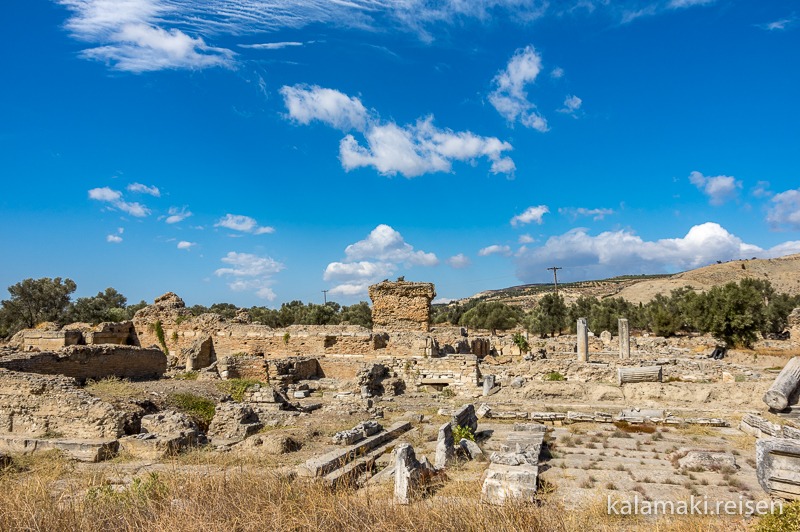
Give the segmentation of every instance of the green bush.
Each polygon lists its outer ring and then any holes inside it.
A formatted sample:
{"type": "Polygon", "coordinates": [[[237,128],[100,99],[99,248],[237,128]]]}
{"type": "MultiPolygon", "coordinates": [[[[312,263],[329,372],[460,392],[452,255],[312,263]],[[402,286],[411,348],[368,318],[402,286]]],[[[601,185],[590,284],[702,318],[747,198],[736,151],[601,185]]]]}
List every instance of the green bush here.
{"type": "Polygon", "coordinates": [[[179,410],[187,414],[205,431],[213,418],[215,413],[215,402],[207,398],[190,393],[177,393],[170,396],[168,402],[179,410]]]}
{"type": "Polygon", "coordinates": [[[458,442],[462,439],[466,439],[475,442],[475,435],[472,430],[468,427],[461,425],[453,427],[452,431],[455,442],[458,442]]]}
{"type": "Polygon", "coordinates": [[[773,513],[761,517],[753,528],[754,532],[778,532],[795,531],[800,530],[800,502],[793,502],[782,505],[782,513],[773,513]]]}
{"type": "Polygon", "coordinates": [[[240,402],[243,400],[244,394],[249,387],[258,384],[263,384],[262,381],[245,379],[230,379],[221,382],[217,385],[220,390],[230,395],[235,401],[240,402]]]}
{"type": "Polygon", "coordinates": [[[169,354],[169,350],[168,350],[165,338],[165,334],[160,320],[157,320],[152,326],[154,332],[165,354],[169,354]]]}
{"type": "Polygon", "coordinates": [[[544,380],[547,381],[565,381],[566,379],[564,375],[557,371],[553,371],[545,375],[544,380]]]}

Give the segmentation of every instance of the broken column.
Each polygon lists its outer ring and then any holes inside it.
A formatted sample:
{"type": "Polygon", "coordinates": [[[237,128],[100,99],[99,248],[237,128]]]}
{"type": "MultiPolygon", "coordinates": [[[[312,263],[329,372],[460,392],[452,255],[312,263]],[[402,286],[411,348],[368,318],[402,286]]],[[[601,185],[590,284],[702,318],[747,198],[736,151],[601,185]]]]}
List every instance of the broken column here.
{"type": "Polygon", "coordinates": [[[422,461],[417,460],[412,446],[407,443],[399,443],[395,450],[395,467],[394,471],[395,481],[394,501],[400,504],[409,504],[415,491],[419,489],[435,477],[436,472],[430,465],[424,457],[422,461]]]}
{"type": "Polygon", "coordinates": [[[618,386],[626,383],[647,382],[662,382],[662,371],[661,366],[647,366],[645,367],[634,367],[618,368],[618,386]]]}
{"type": "Polygon", "coordinates": [[[765,491],[774,497],[795,500],[800,500],[800,483],[797,473],[800,469],[800,441],[782,438],[762,438],[756,441],[756,470],[759,483],[765,491]]]}
{"type": "Polygon", "coordinates": [[[436,451],[434,464],[437,469],[447,467],[453,460],[455,455],[454,438],[452,428],[452,424],[448,422],[441,426],[438,432],[436,451]]]}
{"type": "Polygon", "coordinates": [[[489,396],[492,390],[495,386],[495,375],[485,375],[483,382],[483,391],[482,396],[489,396]]]}
{"type": "Polygon", "coordinates": [[[580,362],[588,362],[588,333],[587,318],[578,318],[577,323],[577,360],[580,362]]]}
{"type": "Polygon", "coordinates": [[[618,321],[618,326],[620,349],[620,358],[625,359],[630,358],[631,354],[630,349],[630,337],[628,320],[624,318],[620,318],[618,321]]]}
{"type": "Polygon", "coordinates": [[[763,401],[771,408],[778,411],[783,410],[788,406],[790,396],[797,388],[800,383],[800,357],[794,357],[786,364],[764,396],[763,401]]]}

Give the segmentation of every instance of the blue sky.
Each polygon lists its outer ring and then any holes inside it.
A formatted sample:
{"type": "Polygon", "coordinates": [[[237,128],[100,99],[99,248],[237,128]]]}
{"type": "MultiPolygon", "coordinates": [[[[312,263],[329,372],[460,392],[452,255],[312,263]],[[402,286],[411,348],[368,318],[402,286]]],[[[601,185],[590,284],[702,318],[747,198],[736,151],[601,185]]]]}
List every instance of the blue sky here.
{"type": "Polygon", "coordinates": [[[624,274],[675,272],[733,258],[771,257],[800,252],[800,4],[785,1],[683,0],[640,1],[440,0],[209,0],[17,0],[8,5],[0,22],[4,81],[0,86],[0,243],[0,285],[7,286],[28,277],[71,277],[81,297],[114,286],[134,302],[174,290],[190,304],[278,305],[289,300],[322,301],[322,292],[345,305],[365,299],[368,284],[397,276],[436,283],[439,298],[460,298],[487,289],[552,279],[548,266],[560,266],[559,279],[576,280],[624,274]]]}

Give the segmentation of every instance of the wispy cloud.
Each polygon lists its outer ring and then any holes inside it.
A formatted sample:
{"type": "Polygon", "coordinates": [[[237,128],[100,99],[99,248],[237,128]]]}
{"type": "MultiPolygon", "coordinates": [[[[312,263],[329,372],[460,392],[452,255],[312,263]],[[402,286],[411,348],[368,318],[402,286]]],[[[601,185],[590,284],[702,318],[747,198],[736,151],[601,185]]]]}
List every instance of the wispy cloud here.
{"type": "Polygon", "coordinates": [[[366,238],[346,247],[344,260],[329,263],[323,275],[325,281],[338,283],[331,289],[330,293],[348,296],[365,294],[369,285],[394,274],[401,265],[407,268],[415,266],[435,266],[440,263],[435,254],[418,250],[406,242],[401,234],[389,225],[381,224],[371,231],[366,238]]]}
{"type": "Polygon", "coordinates": [[[460,269],[467,268],[471,263],[470,259],[462,253],[460,253],[447,259],[447,263],[453,268],[460,269]]]}
{"type": "Polygon", "coordinates": [[[780,31],[785,30],[792,26],[796,23],[798,19],[796,15],[792,15],[791,17],[785,18],[762,24],[758,24],[757,27],[764,30],[771,31],[780,31]]]}
{"type": "Polygon", "coordinates": [[[88,190],[88,196],[90,199],[106,203],[112,208],[119,210],[136,217],[145,217],[149,215],[151,211],[145,206],[137,202],[128,202],[123,200],[123,196],[121,192],[112,189],[108,187],[101,187],[88,190]]]}
{"type": "Polygon", "coordinates": [[[160,197],[161,195],[159,188],[155,186],[147,186],[143,184],[139,183],[132,183],[127,186],[127,190],[131,192],[146,194],[156,197],[160,197]]]}
{"type": "Polygon", "coordinates": [[[241,253],[230,251],[221,260],[227,267],[220,268],[215,271],[215,276],[231,278],[228,286],[234,291],[240,292],[244,291],[252,292],[259,297],[271,301],[277,296],[271,288],[274,283],[274,275],[285,269],[285,265],[271,258],[247,253],[241,253]]]}
{"type": "Polygon", "coordinates": [[[490,172],[512,175],[515,169],[514,161],[503,153],[512,149],[511,145],[494,137],[482,137],[468,131],[456,132],[434,126],[433,116],[418,119],[415,124],[400,126],[394,122],[381,120],[377,112],[367,110],[360,100],[335,90],[316,86],[296,85],[281,88],[289,119],[304,125],[316,120],[348,134],[340,141],[339,152],[343,168],[347,171],[363,167],[372,167],[384,175],[402,175],[408,178],[436,172],[451,172],[454,161],[470,162],[485,157],[491,162],[490,172]],[[360,135],[366,141],[366,145],[359,143],[354,134],[360,135]]]}
{"type": "Polygon", "coordinates": [[[709,198],[710,205],[722,205],[727,201],[736,197],[739,191],[742,187],[742,183],[731,176],[719,175],[721,176],[708,177],[697,171],[692,171],[689,177],[690,182],[694,185],[709,198]]]}
{"type": "Polygon", "coordinates": [[[142,72],[166,69],[200,69],[218,66],[229,66],[235,54],[230,50],[207,45],[203,37],[193,37],[175,27],[167,28],[163,26],[181,24],[181,17],[174,7],[157,0],[127,0],[123,2],[111,0],[56,0],[73,12],[66,25],[75,38],[92,46],[82,51],[83,57],[104,62],[114,69],[133,72],[142,72]]]}
{"type": "Polygon", "coordinates": [[[181,241],[177,243],[177,249],[182,250],[189,250],[197,245],[196,243],[187,241],[181,241]]]}
{"type": "Polygon", "coordinates": [[[767,221],[776,229],[786,228],[787,229],[800,230],[800,189],[791,189],[774,195],[771,200],[771,204],[767,216],[767,221]]]}
{"type": "Polygon", "coordinates": [[[258,235],[274,233],[275,229],[269,226],[259,226],[257,221],[253,218],[248,216],[242,215],[227,214],[222,218],[213,226],[217,227],[221,227],[236,231],[258,235]]]}
{"type": "Polygon", "coordinates": [[[275,42],[267,43],[245,44],[239,44],[238,46],[242,48],[250,49],[265,50],[277,50],[286,48],[291,47],[299,47],[305,44],[302,42],[297,42],[292,41],[288,42],[275,42]]]}
{"type": "Polygon", "coordinates": [[[591,217],[595,221],[603,220],[607,216],[612,215],[616,212],[612,209],[606,208],[597,208],[591,209],[580,207],[582,208],[559,208],[558,210],[559,214],[572,216],[573,220],[579,217],[591,217]]]}
{"type": "Polygon", "coordinates": [[[548,206],[544,205],[539,205],[537,206],[530,206],[523,212],[515,216],[510,220],[510,224],[513,226],[525,225],[534,222],[540,225],[543,223],[543,216],[549,212],[548,206]]]}
{"type": "Polygon", "coordinates": [[[166,224],[173,224],[178,223],[192,216],[194,214],[185,206],[179,208],[177,207],[170,207],[168,211],[168,215],[165,219],[166,224]]]}
{"type": "Polygon", "coordinates": [[[497,254],[506,256],[510,256],[512,252],[510,246],[506,245],[499,245],[495,244],[483,248],[479,250],[478,255],[481,256],[487,256],[497,254]]]}
{"type": "Polygon", "coordinates": [[[124,240],[121,235],[124,233],[124,228],[121,227],[117,229],[116,234],[110,234],[106,236],[106,241],[110,243],[114,243],[116,244],[120,243],[124,240]]]}
{"type": "Polygon", "coordinates": [[[558,112],[572,115],[573,117],[577,117],[577,113],[580,109],[583,103],[582,99],[574,95],[570,95],[565,98],[564,104],[564,108],[558,109],[558,112]]]}
{"type": "Polygon", "coordinates": [[[518,121],[525,126],[545,133],[549,129],[547,121],[536,109],[536,105],[529,101],[526,87],[534,83],[542,69],[542,56],[530,45],[515,51],[505,68],[498,73],[493,80],[494,91],[489,95],[489,101],[492,105],[508,122],[512,124],[518,121]]]}

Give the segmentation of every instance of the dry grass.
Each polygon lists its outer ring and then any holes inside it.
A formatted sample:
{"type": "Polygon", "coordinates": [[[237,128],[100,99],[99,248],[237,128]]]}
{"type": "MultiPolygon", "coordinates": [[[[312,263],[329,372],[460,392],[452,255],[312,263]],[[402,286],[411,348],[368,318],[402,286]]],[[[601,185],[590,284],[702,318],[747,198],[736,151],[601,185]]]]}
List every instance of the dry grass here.
{"type": "Polygon", "coordinates": [[[480,503],[480,480],[449,481],[432,495],[405,507],[392,503],[392,484],[354,491],[344,489],[333,491],[318,483],[292,478],[252,464],[226,468],[218,464],[195,468],[175,467],[156,473],[141,473],[129,484],[119,484],[119,472],[113,467],[102,470],[81,471],[55,453],[31,458],[16,458],[13,466],[0,473],[0,530],[139,531],[189,531],[334,530],[338,532],[355,530],[466,531],[582,531],[651,530],[685,532],[698,530],[712,532],[745,530],[744,525],[734,520],[671,516],[649,517],[608,515],[606,497],[582,502],[579,509],[566,508],[553,497],[558,493],[545,493],[539,505],[507,504],[504,508],[480,503]]]}
{"type": "Polygon", "coordinates": [[[127,380],[116,378],[118,377],[109,377],[97,381],[89,380],[85,387],[86,391],[102,400],[107,401],[134,399],[143,399],[146,395],[142,389],[136,387],[127,380]]]}

